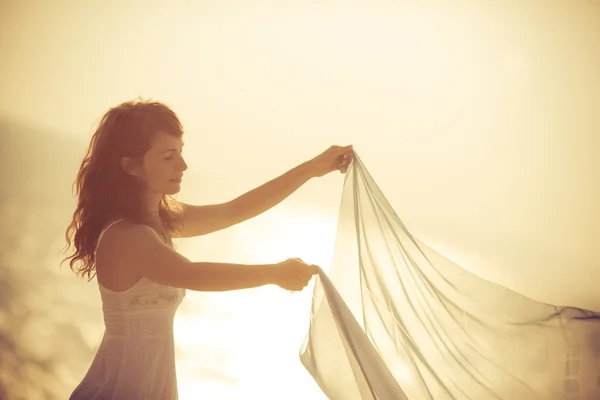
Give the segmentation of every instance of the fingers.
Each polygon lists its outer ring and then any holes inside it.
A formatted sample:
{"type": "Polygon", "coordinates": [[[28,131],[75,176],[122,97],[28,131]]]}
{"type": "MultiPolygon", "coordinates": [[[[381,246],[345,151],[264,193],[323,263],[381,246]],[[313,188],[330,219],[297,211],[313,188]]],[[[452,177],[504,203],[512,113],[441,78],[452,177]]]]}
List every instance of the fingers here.
{"type": "Polygon", "coordinates": [[[336,162],[336,169],[340,171],[341,173],[345,173],[349,167],[353,159],[352,154],[351,152],[347,152],[338,157],[338,158],[336,162]]]}
{"type": "Polygon", "coordinates": [[[314,275],[318,273],[319,269],[317,265],[310,265],[298,258],[288,259],[287,272],[281,278],[280,284],[278,285],[287,290],[296,291],[301,291],[307,286],[314,275]]]}
{"type": "Polygon", "coordinates": [[[353,145],[341,146],[340,146],[335,145],[330,147],[330,151],[332,151],[336,153],[342,155],[340,154],[351,153],[353,150],[353,145]]]}
{"type": "Polygon", "coordinates": [[[338,170],[344,174],[347,170],[352,162],[353,156],[353,145],[342,146],[338,146],[334,145],[322,154],[325,158],[329,164],[329,168],[330,168],[327,172],[338,170]]]}
{"type": "Polygon", "coordinates": [[[291,279],[291,278],[279,286],[287,290],[300,291],[302,291],[309,284],[310,280],[311,279],[291,279]]]}
{"type": "Polygon", "coordinates": [[[346,158],[350,158],[353,152],[353,146],[351,145],[344,147],[341,150],[341,154],[346,158]]]}

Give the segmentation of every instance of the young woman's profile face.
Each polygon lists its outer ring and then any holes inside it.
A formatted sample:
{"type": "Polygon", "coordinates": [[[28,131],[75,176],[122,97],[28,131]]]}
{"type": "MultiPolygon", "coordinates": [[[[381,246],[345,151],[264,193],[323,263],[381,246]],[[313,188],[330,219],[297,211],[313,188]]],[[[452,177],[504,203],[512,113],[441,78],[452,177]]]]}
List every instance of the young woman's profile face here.
{"type": "Polygon", "coordinates": [[[164,132],[158,132],[155,136],[147,153],[144,155],[142,163],[137,170],[136,175],[145,182],[149,191],[159,194],[173,195],[179,192],[183,173],[187,169],[187,165],[184,160],[182,154],[183,141],[181,137],[177,137],[164,132]]]}

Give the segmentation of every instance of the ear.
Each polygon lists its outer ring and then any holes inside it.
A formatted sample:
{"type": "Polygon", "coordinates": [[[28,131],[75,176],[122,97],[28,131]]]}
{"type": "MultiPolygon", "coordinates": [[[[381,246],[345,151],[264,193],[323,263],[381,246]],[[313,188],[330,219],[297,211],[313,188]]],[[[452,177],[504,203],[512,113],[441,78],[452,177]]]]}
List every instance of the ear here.
{"type": "Polygon", "coordinates": [[[122,158],[121,159],[121,166],[126,173],[132,176],[137,177],[138,177],[139,173],[138,169],[132,159],[128,157],[124,157],[122,158]]]}

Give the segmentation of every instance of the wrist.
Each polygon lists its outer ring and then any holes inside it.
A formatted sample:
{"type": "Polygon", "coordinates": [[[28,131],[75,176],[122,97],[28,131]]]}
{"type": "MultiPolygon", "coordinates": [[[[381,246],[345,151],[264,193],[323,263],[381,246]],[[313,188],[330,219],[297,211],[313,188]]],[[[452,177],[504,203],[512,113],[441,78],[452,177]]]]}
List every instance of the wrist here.
{"type": "Polygon", "coordinates": [[[278,282],[277,275],[278,268],[278,264],[267,264],[262,266],[262,276],[265,283],[266,284],[275,284],[278,282]]]}

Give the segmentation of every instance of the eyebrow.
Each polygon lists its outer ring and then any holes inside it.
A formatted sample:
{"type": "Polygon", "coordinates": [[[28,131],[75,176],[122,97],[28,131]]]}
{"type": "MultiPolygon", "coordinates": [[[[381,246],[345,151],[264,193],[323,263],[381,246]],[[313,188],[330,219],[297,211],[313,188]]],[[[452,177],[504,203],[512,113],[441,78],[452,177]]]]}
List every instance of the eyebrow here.
{"type": "MultiPolygon", "coordinates": [[[[163,154],[164,154],[168,152],[174,151],[178,151],[180,149],[175,148],[172,148],[165,150],[160,153],[163,154]]],[[[181,148],[183,148],[184,144],[185,143],[182,143],[181,148]]]]}

